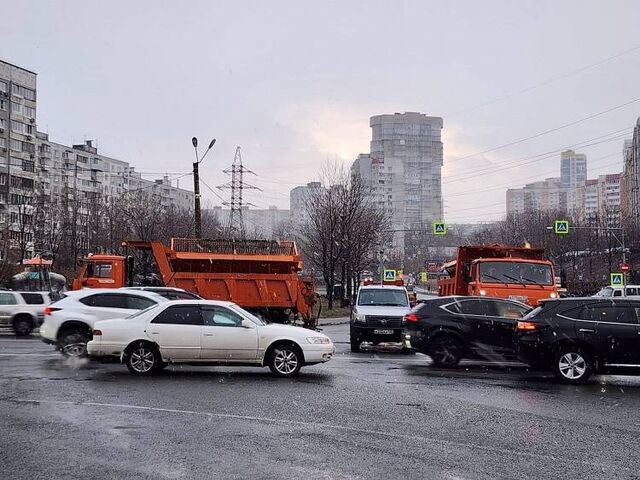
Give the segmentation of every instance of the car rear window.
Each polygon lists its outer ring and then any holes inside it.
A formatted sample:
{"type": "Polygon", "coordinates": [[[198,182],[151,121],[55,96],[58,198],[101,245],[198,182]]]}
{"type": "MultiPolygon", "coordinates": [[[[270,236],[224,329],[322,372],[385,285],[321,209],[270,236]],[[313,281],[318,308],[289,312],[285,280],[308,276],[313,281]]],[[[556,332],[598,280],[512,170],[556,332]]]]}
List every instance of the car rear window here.
{"type": "Polygon", "coordinates": [[[26,304],[33,305],[43,305],[45,302],[42,294],[36,293],[22,293],[20,294],[24,300],[26,304]]]}

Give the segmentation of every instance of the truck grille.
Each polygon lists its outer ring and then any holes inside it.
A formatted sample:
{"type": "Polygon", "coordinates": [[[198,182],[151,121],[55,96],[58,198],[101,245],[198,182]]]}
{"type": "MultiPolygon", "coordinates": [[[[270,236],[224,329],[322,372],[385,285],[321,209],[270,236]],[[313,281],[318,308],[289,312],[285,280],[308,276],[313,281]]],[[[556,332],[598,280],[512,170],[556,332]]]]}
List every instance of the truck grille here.
{"type": "Polygon", "coordinates": [[[366,317],[366,322],[368,326],[380,327],[397,328],[402,326],[402,321],[403,317],[372,316],[368,315],[366,317]]]}

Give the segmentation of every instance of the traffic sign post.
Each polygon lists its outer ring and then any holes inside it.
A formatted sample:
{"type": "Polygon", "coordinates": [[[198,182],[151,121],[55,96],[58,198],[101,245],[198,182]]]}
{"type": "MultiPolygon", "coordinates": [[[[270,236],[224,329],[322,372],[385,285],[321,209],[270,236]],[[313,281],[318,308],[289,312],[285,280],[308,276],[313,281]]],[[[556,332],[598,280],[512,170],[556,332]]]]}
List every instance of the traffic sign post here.
{"type": "Polygon", "coordinates": [[[384,281],[396,281],[396,271],[394,270],[384,270],[383,277],[384,281]]]}
{"type": "Polygon", "coordinates": [[[434,222],[433,225],[433,234],[436,235],[446,235],[447,233],[447,227],[446,223],[442,222],[434,222]]]}
{"type": "Polygon", "coordinates": [[[613,287],[624,287],[624,274],[622,273],[611,273],[610,276],[610,285],[613,287]]]}
{"type": "Polygon", "coordinates": [[[569,233],[569,221],[565,220],[556,220],[554,223],[554,233],[557,234],[561,235],[565,235],[569,233]]]}

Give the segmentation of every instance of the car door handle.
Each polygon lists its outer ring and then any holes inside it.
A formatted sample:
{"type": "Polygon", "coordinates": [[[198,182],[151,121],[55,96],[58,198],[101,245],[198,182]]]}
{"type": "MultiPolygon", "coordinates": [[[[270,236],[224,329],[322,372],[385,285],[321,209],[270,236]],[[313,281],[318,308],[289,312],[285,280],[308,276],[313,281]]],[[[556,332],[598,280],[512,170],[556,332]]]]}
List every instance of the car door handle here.
{"type": "Polygon", "coordinates": [[[590,329],[580,328],[579,331],[581,332],[590,333],[594,333],[595,331],[596,330],[590,329]]]}
{"type": "Polygon", "coordinates": [[[206,333],[202,335],[209,337],[214,336],[214,334],[210,333],[206,333]]]}
{"type": "Polygon", "coordinates": [[[153,331],[152,332],[148,332],[153,335],[157,335],[161,332],[153,331]]]}

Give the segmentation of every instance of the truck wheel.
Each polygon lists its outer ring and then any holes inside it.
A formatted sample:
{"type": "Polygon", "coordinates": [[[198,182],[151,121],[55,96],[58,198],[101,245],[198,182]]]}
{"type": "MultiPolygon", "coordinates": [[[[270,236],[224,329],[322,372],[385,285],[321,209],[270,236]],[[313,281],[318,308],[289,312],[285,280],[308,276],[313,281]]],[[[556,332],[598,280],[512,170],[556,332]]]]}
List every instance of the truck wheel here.
{"type": "Polygon", "coordinates": [[[32,318],[27,315],[17,315],[13,321],[13,329],[16,336],[29,336],[33,329],[33,323],[32,318]]]}
{"type": "Polygon", "coordinates": [[[89,339],[88,334],[78,331],[72,331],[65,334],[64,335],[59,343],[59,347],[64,356],[71,357],[87,357],[87,350],[86,346],[89,339]]]}
{"type": "Polygon", "coordinates": [[[459,340],[451,336],[441,336],[432,341],[429,345],[426,352],[431,358],[434,365],[438,367],[453,368],[460,362],[463,354],[463,346],[459,340]]]}

